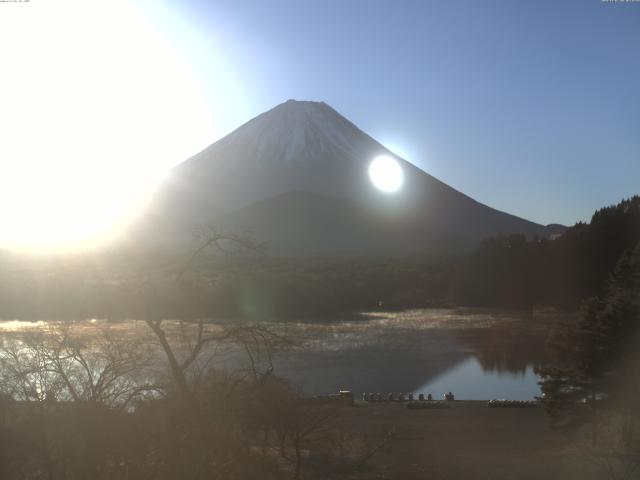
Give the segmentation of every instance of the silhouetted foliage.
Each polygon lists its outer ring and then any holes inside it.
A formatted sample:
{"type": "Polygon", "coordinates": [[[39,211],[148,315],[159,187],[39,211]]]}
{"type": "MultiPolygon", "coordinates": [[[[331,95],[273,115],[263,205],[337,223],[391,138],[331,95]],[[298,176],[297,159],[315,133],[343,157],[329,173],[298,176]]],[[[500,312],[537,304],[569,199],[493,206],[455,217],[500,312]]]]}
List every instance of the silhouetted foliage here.
{"type": "Polygon", "coordinates": [[[555,239],[530,238],[517,234],[487,238],[468,255],[401,258],[314,257],[290,258],[251,254],[259,246],[253,242],[244,242],[233,256],[221,254],[219,247],[228,248],[243,238],[209,232],[200,238],[203,244],[190,255],[145,252],[105,253],[99,256],[65,256],[38,258],[8,254],[0,255],[0,318],[38,320],[105,318],[112,319],[147,318],[151,306],[154,317],[187,319],[236,318],[258,321],[306,317],[329,317],[337,313],[371,310],[455,305],[524,308],[535,306],[551,306],[575,310],[585,298],[603,293],[607,278],[620,254],[640,241],[640,196],[595,212],[589,224],[579,223],[555,239]],[[153,303],[146,300],[142,277],[153,283],[153,303]],[[186,263],[190,266],[188,273],[181,272],[186,263]],[[215,246],[215,255],[208,251],[215,246]]]}
{"type": "MultiPolygon", "coordinates": [[[[612,417],[631,420],[623,422],[617,437],[623,440],[624,446],[640,446],[640,409],[637,402],[640,385],[640,358],[637,347],[640,337],[640,242],[633,251],[626,251],[620,258],[602,296],[589,299],[583,305],[581,318],[576,324],[560,326],[552,338],[551,347],[556,355],[556,364],[537,370],[542,377],[541,386],[544,404],[557,427],[574,431],[587,422],[592,425],[592,442],[595,446],[602,439],[598,433],[599,426],[611,421],[612,417]]],[[[605,437],[607,442],[611,441],[610,437],[605,437]]]]}
{"type": "Polygon", "coordinates": [[[634,247],[640,240],[640,197],[635,196],[614,206],[604,208],[595,212],[589,224],[578,223],[556,239],[528,239],[522,235],[512,235],[486,239],[461,265],[454,280],[453,290],[455,303],[489,306],[523,307],[529,308],[535,305],[554,306],[571,309],[577,308],[584,299],[604,293],[608,276],[623,252],[634,247]]]}
{"type": "MultiPolygon", "coordinates": [[[[266,331],[234,326],[224,337],[216,336],[217,347],[224,341],[250,356],[246,369],[219,370],[213,367],[217,348],[202,347],[179,378],[172,370],[163,347],[151,336],[142,334],[133,338],[108,334],[112,327],[105,323],[88,331],[85,326],[67,324],[49,328],[45,331],[17,333],[5,338],[0,354],[0,471],[6,479],[40,478],[53,480],[82,479],[227,479],[300,477],[303,460],[322,456],[323,462],[309,462],[309,478],[330,474],[332,463],[358,463],[359,457],[345,454],[339,442],[352,440],[345,432],[349,428],[339,421],[345,406],[307,401],[284,380],[276,376],[271,365],[259,353],[268,346],[255,343],[266,331]],[[103,328],[107,334],[95,337],[103,328]]],[[[197,324],[186,331],[189,348],[184,350],[180,330],[164,329],[175,359],[191,358],[200,336],[197,324]]]]}
{"type": "MultiPolygon", "coordinates": [[[[309,404],[283,380],[274,375],[270,352],[273,345],[286,340],[265,324],[230,322],[214,324],[208,320],[211,270],[198,261],[202,248],[175,265],[138,262],[119,280],[137,303],[144,329],[118,330],[118,324],[103,322],[49,322],[39,330],[7,334],[0,345],[0,414],[0,472],[8,479],[43,478],[50,480],[83,479],[224,479],[300,477],[303,457],[321,454],[331,458],[340,455],[346,462],[357,462],[338,451],[325,449],[325,441],[343,439],[341,427],[334,421],[341,412],[337,405],[309,404]],[[228,346],[245,355],[244,367],[214,369],[216,355],[228,346]],[[171,321],[166,318],[173,305],[189,306],[193,318],[171,321]],[[293,459],[284,463],[277,458],[289,459],[288,449],[295,451],[293,459]]],[[[234,237],[213,234],[203,244],[218,247],[218,241],[242,242],[234,237]]],[[[325,473],[331,468],[325,463],[320,470],[325,473]]]]}
{"type": "Polygon", "coordinates": [[[221,255],[201,255],[193,261],[193,267],[176,282],[175,278],[185,260],[179,256],[143,254],[132,257],[113,253],[100,258],[98,268],[93,258],[60,258],[39,262],[27,257],[7,257],[5,262],[14,266],[0,271],[0,317],[9,319],[38,320],[69,320],[93,318],[106,318],[115,320],[148,317],[150,307],[154,316],[170,319],[237,318],[259,321],[319,316],[370,309],[438,305],[444,304],[449,293],[451,262],[448,258],[401,259],[335,258],[272,258],[264,256],[228,257],[221,255]],[[145,291],[145,281],[153,284],[153,292],[145,291]],[[151,303],[145,300],[151,293],[154,299],[151,303]]]}

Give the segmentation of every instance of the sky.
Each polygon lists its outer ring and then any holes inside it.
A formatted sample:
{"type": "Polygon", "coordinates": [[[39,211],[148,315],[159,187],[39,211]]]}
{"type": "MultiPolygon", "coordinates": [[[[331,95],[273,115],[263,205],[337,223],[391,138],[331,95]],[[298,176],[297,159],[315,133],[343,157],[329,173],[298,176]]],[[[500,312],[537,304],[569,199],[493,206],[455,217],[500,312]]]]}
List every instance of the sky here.
{"type": "Polygon", "coordinates": [[[488,205],[543,224],[588,221],[594,210],[640,192],[640,2],[585,0],[476,1],[274,0],[267,1],[205,0],[31,0],[27,2],[0,2],[0,133],[0,246],[72,242],[105,232],[141,207],[155,183],[173,167],[255,116],[288,99],[325,101],[348,119],[402,157],[455,188],[488,205]]]}
{"type": "MultiPolygon", "coordinates": [[[[323,100],[402,157],[457,189],[486,204],[541,223],[588,221],[594,210],[640,192],[640,3],[604,2],[598,0],[470,1],[280,1],[190,1],[172,9],[231,71],[243,106],[224,123],[225,131],[287,99],[323,100]]],[[[192,49],[197,70],[207,71],[208,57],[192,49]]],[[[219,92],[210,91],[213,106],[219,92]]]]}

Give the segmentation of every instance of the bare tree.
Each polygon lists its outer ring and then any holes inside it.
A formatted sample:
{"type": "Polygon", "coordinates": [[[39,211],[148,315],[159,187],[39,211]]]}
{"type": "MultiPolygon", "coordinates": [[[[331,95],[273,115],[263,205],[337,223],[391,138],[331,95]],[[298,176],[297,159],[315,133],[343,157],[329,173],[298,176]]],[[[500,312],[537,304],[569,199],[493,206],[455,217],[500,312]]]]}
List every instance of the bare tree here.
{"type": "Polygon", "coordinates": [[[14,478],[36,478],[61,479],[84,478],[107,478],[111,473],[123,479],[122,472],[126,470],[129,454],[125,446],[134,433],[127,419],[134,401],[150,397],[157,397],[159,393],[151,377],[152,354],[143,342],[118,335],[106,325],[87,330],[86,324],[49,324],[43,331],[21,332],[5,336],[0,351],[0,392],[14,401],[11,415],[4,425],[11,438],[11,458],[14,478]]]}
{"type": "Polygon", "coordinates": [[[42,331],[21,333],[5,339],[0,351],[1,370],[0,375],[0,389],[17,400],[32,402],[55,401],[93,402],[116,408],[127,409],[136,398],[158,388],[148,378],[152,361],[150,349],[139,341],[129,341],[123,338],[117,338],[106,325],[85,334],[73,324],[56,323],[50,324],[42,331]]]}
{"type": "Polygon", "coordinates": [[[295,463],[294,478],[298,479],[301,473],[303,458],[303,449],[307,447],[316,446],[320,444],[332,442],[340,428],[344,407],[340,405],[319,403],[300,399],[292,407],[289,413],[287,425],[287,434],[295,451],[295,463]]]}
{"type": "Polygon", "coordinates": [[[159,301],[158,290],[153,283],[157,276],[148,271],[144,272],[142,284],[146,315],[144,320],[158,342],[167,360],[171,376],[177,390],[184,401],[194,406],[194,386],[198,383],[191,380],[190,370],[197,366],[202,354],[209,346],[230,343],[241,345],[249,360],[254,378],[258,375],[256,360],[256,355],[266,354],[270,365],[269,344],[277,339],[282,340],[272,330],[264,326],[242,322],[212,325],[205,307],[207,297],[210,292],[211,281],[199,265],[206,261],[206,254],[211,251],[217,254],[228,255],[239,250],[255,253],[261,251],[262,246],[247,236],[221,232],[214,229],[201,229],[195,237],[199,244],[181,265],[165,270],[165,275],[172,275],[175,289],[181,291],[199,315],[186,326],[181,322],[182,332],[190,330],[189,344],[180,349],[174,345],[166,327],[166,319],[154,309],[154,304],[159,301]]]}

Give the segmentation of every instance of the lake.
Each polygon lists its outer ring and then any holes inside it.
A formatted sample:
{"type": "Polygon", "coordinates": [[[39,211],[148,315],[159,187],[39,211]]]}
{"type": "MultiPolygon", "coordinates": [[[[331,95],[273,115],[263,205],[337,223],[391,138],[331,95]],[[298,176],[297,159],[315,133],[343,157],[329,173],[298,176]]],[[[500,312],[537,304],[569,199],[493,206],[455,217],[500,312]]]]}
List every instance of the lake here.
{"type": "MultiPolygon", "coordinates": [[[[342,389],[352,390],[359,397],[363,392],[431,394],[437,399],[450,390],[459,399],[483,400],[497,398],[524,400],[532,399],[540,393],[534,368],[548,360],[545,344],[548,333],[555,322],[569,316],[549,313],[531,313],[457,308],[453,309],[417,309],[398,312],[364,312],[358,315],[330,320],[280,323],[274,325],[291,340],[292,345],[273,352],[272,357],[275,372],[287,378],[307,395],[332,393],[342,389]]],[[[0,331],[8,332],[25,328],[38,329],[44,327],[45,322],[0,321],[0,331]]],[[[237,368],[243,361],[242,353],[228,348],[218,364],[224,368],[237,368]]],[[[140,321],[110,323],[120,330],[145,336],[147,327],[140,321]]],[[[107,323],[93,320],[83,323],[88,332],[107,323]]]]}
{"type": "Polygon", "coordinates": [[[360,319],[339,321],[328,325],[323,323],[300,323],[291,328],[291,334],[303,342],[303,348],[275,353],[274,358],[275,370],[295,382],[306,394],[324,394],[343,389],[351,390],[359,397],[363,392],[431,394],[437,399],[450,390],[459,399],[481,400],[495,398],[524,400],[532,399],[540,393],[534,368],[549,360],[545,345],[548,333],[553,324],[568,315],[463,309],[419,309],[400,312],[365,312],[360,319]]]}

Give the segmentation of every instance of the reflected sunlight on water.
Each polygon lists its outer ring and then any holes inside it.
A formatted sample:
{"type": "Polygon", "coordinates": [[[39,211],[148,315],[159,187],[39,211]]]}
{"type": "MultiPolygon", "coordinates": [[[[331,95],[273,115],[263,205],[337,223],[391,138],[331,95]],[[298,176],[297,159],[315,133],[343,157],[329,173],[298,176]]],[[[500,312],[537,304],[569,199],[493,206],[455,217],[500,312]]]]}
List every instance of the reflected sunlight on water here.
{"type": "Polygon", "coordinates": [[[0,321],[0,331],[10,332],[14,331],[18,331],[28,329],[39,329],[43,328],[47,324],[43,321],[38,321],[32,322],[17,320],[8,320],[4,321],[0,321]]]}
{"type": "Polygon", "coordinates": [[[451,391],[459,399],[482,399],[503,398],[515,400],[531,400],[540,395],[540,390],[537,384],[538,378],[533,370],[533,366],[529,365],[523,373],[517,372],[503,372],[486,370],[475,357],[470,357],[442,374],[414,390],[414,394],[424,393],[425,397],[429,393],[439,400],[445,392],[451,391]]]}
{"type": "MultiPolygon", "coordinates": [[[[358,394],[365,392],[416,392],[431,393],[438,398],[446,391],[453,391],[460,399],[486,399],[493,398],[530,399],[539,393],[534,366],[545,362],[545,341],[550,324],[563,316],[559,315],[473,309],[416,309],[399,312],[366,312],[353,316],[309,321],[270,323],[271,327],[291,341],[273,353],[275,371],[293,382],[309,394],[325,394],[344,387],[358,394]]],[[[113,322],[91,319],[71,324],[89,335],[107,327],[113,332],[142,339],[152,339],[144,322],[132,320],[113,322]]],[[[217,358],[215,363],[219,368],[234,369],[244,361],[242,352],[228,345],[209,345],[217,358]]],[[[47,322],[0,321],[0,331],[6,332],[46,328],[47,322]]],[[[188,326],[177,321],[165,321],[166,330],[176,342],[188,344],[188,326]]],[[[211,331],[220,327],[209,323],[207,330],[211,331]]]]}

